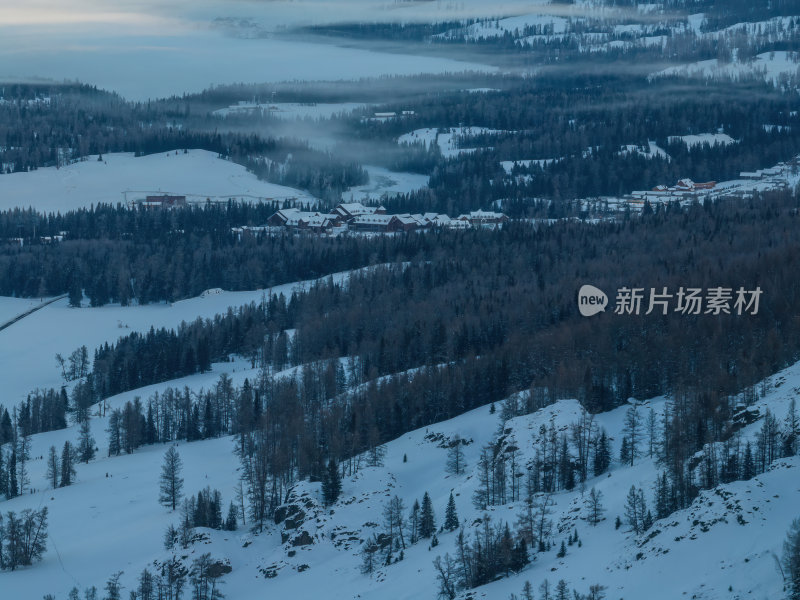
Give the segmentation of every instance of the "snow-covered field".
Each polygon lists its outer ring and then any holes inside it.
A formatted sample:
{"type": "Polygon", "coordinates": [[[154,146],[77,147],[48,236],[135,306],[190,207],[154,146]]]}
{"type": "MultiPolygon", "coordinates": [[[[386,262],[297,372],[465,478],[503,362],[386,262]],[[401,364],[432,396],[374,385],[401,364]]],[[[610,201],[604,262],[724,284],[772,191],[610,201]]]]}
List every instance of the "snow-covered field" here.
{"type": "Polygon", "coordinates": [[[800,52],[776,51],[756,55],[755,60],[744,62],[739,61],[723,62],[717,59],[712,59],[675,66],[653,73],[650,77],[679,76],[697,76],[710,79],[721,78],[739,79],[743,77],[758,77],[774,85],[779,85],[783,77],[797,77],[800,72],[800,52]]]}
{"type": "Polygon", "coordinates": [[[347,201],[378,200],[385,194],[391,195],[411,192],[427,186],[429,180],[428,176],[415,173],[395,172],[381,167],[364,165],[369,175],[369,182],[363,185],[350,188],[342,194],[347,201]]]}
{"type": "Polygon", "coordinates": [[[401,135],[398,139],[398,144],[408,144],[423,143],[427,148],[432,144],[438,145],[443,156],[450,158],[461,154],[474,152],[478,149],[461,147],[461,138],[483,134],[494,135],[504,133],[506,131],[482,127],[469,126],[467,127],[423,128],[401,135]]]}
{"type": "Polygon", "coordinates": [[[256,112],[279,119],[286,120],[309,119],[316,120],[329,119],[335,116],[348,113],[368,106],[367,104],[350,102],[344,103],[273,103],[258,104],[243,102],[228,107],[214,111],[215,115],[226,117],[230,115],[247,114],[256,112]]]}
{"type": "MultiPolygon", "coordinates": [[[[38,311],[0,332],[0,379],[3,383],[3,393],[0,402],[10,408],[23,400],[28,393],[37,388],[59,388],[63,383],[60,370],[55,359],[55,354],[59,353],[66,357],[77,348],[85,344],[91,353],[101,344],[114,341],[135,331],[144,333],[152,327],[176,328],[183,321],[190,322],[200,318],[209,318],[227,311],[228,307],[236,307],[259,301],[270,293],[278,295],[282,293],[288,298],[292,292],[311,285],[313,280],[276,286],[268,290],[261,290],[213,294],[180,301],[170,304],[155,304],[123,307],[118,305],[75,308],[69,307],[67,299],[60,300],[38,311]]],[[[0,317],[4,322],[31,307],[34,301],[0,297],[0,317]]],[[[332,275],[336,281],[346,280],[348,272],[332,275]]]]}
{"type": "MultiPolygon", "coordinates": [[[[589,479],[583,488],[556,493],[552,516],[556,545],[577,527],[582,544],[570,546],[566,556],[558,559],[555,549],[541,554],[518,575],[478,588],[475,598],[503,599],[520,592],[525,579],[538,586],[546,577],[553,586],[560,578],[584,593],[592,583],[606,585],[609,598],[646,598],[650,600],[747,598],[768,599],[780,597],[782,583],[772,554],[780,555],[783,536],[800,509],[799,457],[777,461],[768,472],[749,481],[723,485],[702,494],[691,507],[654,524],[645,537],[614,526],[631,485],[644,488],[649,503],[658,467],[646,456],[631,467],[615,464],[609,473],[589,479]],[[602,493],[607,517],[594,528],[586,522],[585,494],[593,487],[602,493]]],[[[205,552],[229,561],[233,571],[222,579],[225,595],[238,600],[319,596],[335,599],[406,600],[436,597],[433,558],[455,551],[455,533],[440,533],[438,548],[421,542],[407,548],[402,561],[381,568],[371,577],[359,573],[361,540],[380,530],[383,506],[396,493],[408,507],[429,492],[440,525],[449,493],[453,492],[461,522],[469,534],[485,513],[474,508],[471,499],[478,484],[478,457],[482,447],[492,440],[502,422],[484,406],[456,418],[403,435],[388,445],[383,467],[363,467],[355,476],[344,479],[341,499],[328,510],[320,505],[320,485],[301,481],[294,489],[293,498],[306,497],[310,502],[300,529],[307,532],[314,543],[295,547],[279,538],[284,525],[271,525],[259,536],[242,527],[236,532],[202,530],[209,538],[180,553],[191,558],[205,552]],[[466,472],[459,476],[445,474],[446,451],[442,444],[457,434],[465,441],[466,472]]],[[[94,417],[91,426],[101,452],[89,465],[78,464],[77,483],[65,489],[45,489],[45,461],[37,458],[29,463],[31,480],[36,492],[2,503],[2,511],[49,507],[50,539],[43,561],[32,567],[0,574],[4,598],[40,598],[47,592],[63,598],[71,587],[102,586],[107,577],[120,570],[126,591],[134,588],[139,571],[168,556],[162,547],[163,530],[178,517],[158,504],[158,475],[166,445],[146,446],[129,455],[106,459],[106,418],[94,417]]],[[[176,444],[184,464],[185,492],[192,495],[205,486],[220,489],[227,505],[237,482],[237,463],[231,438],[176,444]]],[[[507,440],[519,447],[524,461],[532,458],[532,439],[543,425],[563,430],[580,418],[579,403],[566,400],[504,423],[507,440]]],[[[111,409],[138,395],[145,398],[169,385],[197,390],[210,387],[221,372],[231,372],[236,385],[256,373],[240,362],[214,365],[214,372],[121,394],[107,401],[111,409]]],[[[781,419],[800,386],[799,363],[771,378],[771,390],[753,406],[763,412],[767,406],[781,419]]],[[[66,430],[33,436],[32,456],[38,457],[78,436],[75,426],[66,430]]],[[[618,456],[626,406],[594,417],[612,438],[612,456],[618,456]]],[[[520,501],[487,509],[494,522],[514,522],[522,510],[520,501]]],[[[666,399],[658,398],[642,403],[638,410],[661,414],[666,399]]],[[[742,430],[743,439],[753,439],[762,422],[757,421],[742,430]]]]}
{"type": "Polygon", "coordinates": [[[135,157],[130,153],[105,154],[101,163],[96,156],[60,168],[48,167],[29,172],[0,175],[0,209],[4,210],[15,207],[32,207],[41,212],[63,212],[102,203],[114,204],[143,198],[147,195],[166,193],[187,196],[188,202],[226,201],[230,198],[243,201],[295,198],[302,202],[316,203],[316,199],[304,191],[259,180],[255,175],[236,163],[221,159],[214,153],[202,150],[191,150],[185,154],[181,151],[135,157]]]}
{"type": "Polygon", "coordinates": [[[547,34],[561,34],[566,31],[569,23],[568,18],[546,14],[532,13],[490,21],[483,21],[469,26],[463,29],[446,32],[435,37],[449,38],[456,35],[468,40],[475,40],[483,38],[501,37],[507,34],[520,35],[526,27],[533,27],[540,28],[547,34]]]}
{"type": "Polygon", "coordinates": [[[623,146],[620,150],[620,154],[637,154],[645,158],[662,158],[668,160],[670,158],[665,151],[652,141],[648,141],[648,147],[644,148],[638,145],[629,145],[623,146]]]}
{"type": "Polygon", "coordinates": [[[696,146],[706,144],[713,146],[718,144],[721,145],[727,145],[736,143],[737,141],[728,135],[723,133],[705,133],[701,134],[678,136],[673,136],[669,138],[669,142],[677,141],[681,141],[690,148],[696,146]]]}

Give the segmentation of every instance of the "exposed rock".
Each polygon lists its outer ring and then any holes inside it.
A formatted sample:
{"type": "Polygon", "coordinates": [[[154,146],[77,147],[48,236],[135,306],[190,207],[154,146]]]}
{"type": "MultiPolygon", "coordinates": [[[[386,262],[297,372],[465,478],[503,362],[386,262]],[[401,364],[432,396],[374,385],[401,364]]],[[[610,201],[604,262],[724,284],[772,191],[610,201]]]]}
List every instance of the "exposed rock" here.
{"type": "Polygon", "coordinates": [[[313,544],[313,539],[309,533],[304,530],[299,534],[292,539],[291,545],[296,547],[299,546],[303,546],[313,544]]]}

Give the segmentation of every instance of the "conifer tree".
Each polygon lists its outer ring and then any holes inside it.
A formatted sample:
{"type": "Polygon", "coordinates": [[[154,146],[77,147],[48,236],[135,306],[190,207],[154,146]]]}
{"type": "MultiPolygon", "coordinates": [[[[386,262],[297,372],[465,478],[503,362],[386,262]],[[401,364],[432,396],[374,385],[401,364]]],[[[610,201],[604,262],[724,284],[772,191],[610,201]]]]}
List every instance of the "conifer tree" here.
{"type": "Polygon", "coordinates": [[[16,449],[12,444],[12,449],[11,456],[8,463],[8,474],[9,479],[7,497],[10,499],[19,495],[19,490],[17,480],[17,472],[16,449]]]}
{"type": "Polygon", "coordinates": [[[174,446],[170,446],[165,454],[160,477],[160,494],[159,499],[160,503],[174,511],[177,506],[182,494],[183,480],[181,476],[182,464],[179,453],[174,446]]]}
{"type": "Polygon", "coordinates": [[[330,459],[323,475],[322,484],[323,500],[326,505],[330,505],[336,502],[341,492],[341,479],[338,468],[334,460],[330,459]]]}
{"type": "Polygon", "coordinates": [[[611,459],[611,455],[608,437],[606,432],[603,428],[595,444],[593,466],[593,472],[595,476],[603,474],[609,467],[611,459]]]}
{"type": "Polygon", "coordinates": [[[61,488],[71,485],[74,479],[76,472],[74,465],[74,452],[71,444],[69,441],[65,441],[61,456],[60,483],[61,488]]]}
{"type": "Polygon", "coordinates": [[[230,502],[229,508],[227,517],[225,523],[225,529],[229,531],[235,531],[238,525],[237,522],[238,509],[233,501],[230,502]]]}
{"type": "Polygon", "coordinates": [[[422,500],[419,532],[421,538],[430,538],[435,532],[435,519],[433,506],[429,494],[425,492],[422,500]]]}
{"type": "Polygon", "coordinates": [[[91,433],[90,420],[84,420],[81,424],[80,429],[78,447],[78,457],[80,461],[89,464],[87,463],[95,457],[95,441],[91,433]]]}
{"type": "Polygon", "coordinates": [[[453,494],[451,491],[448,501],[445,513],[445,517],[444,528],[449,531],[453,531],[459,527],[459,521],[453,494]]]}
{"type": "Polygon", "coordinates": [[[410,532],[410,543],[413,544],[417,542],[419,538],[420,526],[420,507],[419,502],[415,499],[414,503],[411,510],[408,523],[410,532]]]}
{"type": "Polygon", "coordinates": [[[51,446],[49,450],[47,462],[47,479],[52,488],[58,488],[59,472],[59,461],[58,452],[55,446],[51,446]]]}

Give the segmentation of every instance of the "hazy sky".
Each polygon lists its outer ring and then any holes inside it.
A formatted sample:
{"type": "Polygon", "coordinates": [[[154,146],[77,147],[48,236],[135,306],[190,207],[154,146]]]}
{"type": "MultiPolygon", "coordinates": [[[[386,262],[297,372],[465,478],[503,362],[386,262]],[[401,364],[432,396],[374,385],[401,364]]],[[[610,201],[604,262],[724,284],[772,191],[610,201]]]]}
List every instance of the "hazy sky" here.
{"type": "MultiPolygon", "coordinates": [[[[274,39],[240,39],[213,25],[214,18],[250,19],[267,32],[293,25],[357,19],[395,20],[401,12],[409,19],[418,17],[418,11],[448,12],[458,10],[465,3],[401,3],[364,0],[341,2],[334,0],[259,1],[251,0],[215,1],[93,0],[0,0],[0,80],[52,79],[57,80],[78,80],[118,92],[134,100],[197,91],[214,84],[319,79],[342,79],[377,76],[386,73],[401,74],[452,71],[487,67],[442,59],[377,53],[361,50],[274,39]]],[[[468,0],[467,4],[483,4],[468,0]]]]}
{"type": "Polygon", "coordinates": [[[573,8],[548,6],[546,1],[433,0],[429,1],[383,0],[0,0],[0,80],[41,78],[59,80],[77,80],[114,90],[134,100],[197,91],[214,84],[319,79],[331,80],[392,74],[433,73],[490,67],[446,59],[371,52],[365,50],[275,39],[239,39],[228,29],[214,27],[214,19],[246,19],[265,32],[283,31],[294,25],[340,22],[431,21],[476,17],[498,17],[530,13],[562,13],[573,8]]]}

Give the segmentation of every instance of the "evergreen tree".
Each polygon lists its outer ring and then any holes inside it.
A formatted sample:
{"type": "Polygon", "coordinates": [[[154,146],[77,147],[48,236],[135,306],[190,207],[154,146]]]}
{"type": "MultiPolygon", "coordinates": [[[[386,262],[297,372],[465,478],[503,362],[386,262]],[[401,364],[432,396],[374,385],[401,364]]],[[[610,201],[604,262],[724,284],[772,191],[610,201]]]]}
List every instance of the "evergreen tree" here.
{"type": "Polygon", "coordinates": [[[445,513],[445,517],[444,528],[449,531],[453,531],[459,527],[459,521],[453,494],[451,491],[448,501],[445,513]]]}
{"type": "Polygon", "coordinates": [[[593,466],[593,472],[596,477],[606,472],[610,464],[611,456],[610,445],[606,431],[603,429],[595,444],[593,466]]]}
{"type": "Polygon", "coordinates": [[[69,441],[65,441],[61,456],[60,483],[61,488],[71,485],[76,474],[74,463],[74,452],[71,444],[69,441]]]}
{"type": "Polygon", "coordinates": [[[165,454],[160,477],[160,494],[159,499],[160,503],[174,511],[182,495],[183,482],[183,478],[181,477],[182,463],[180,456],[175,446],[170,446],[165,454]]]}
{"type": "Polygon", "coordinates": [[[231,501],[229,508],[227,517],[225,523],[225,529],[229,531],[234,531],[238,528],[237,519],[238,510],[235,504],[231,501]]]}
{"type": "Polygon", "coordinates": [[[81,424],[79,433],[78,452],[78,457],[79,461],[88,464],[88,462],[94,458],[95,454],[95,441],[91,433],[90,420],[84,420],[81,424]]]}
{"type": "Polygon", "coordinates": [[[330,505],[336,502],[341,492],[342,485],[338,467],[333,459],[330,459],[322,479],[322,486],[323,500],[326,505],[330,505]]]}
{"type": "Polygon", "coordinates": [[[108,428],[108,456],[116,456],[120,455],[122,448],[121,417],[121,412],[117,409],[113,409],[109,415],[108,428]]]}
{"type": "Polygon", "coordinates": [[[54,489],[58,487],[59,473],[59,461],[58,452],[55,446],[51,446],[49,450],[47,462],[47,479],[52,488],[54,489]]]}
{"type": "Polygon", "coordinates": [[[8,481],[9,479],[7,497],[10,499],[19,495],[19,490],[17,481],[16,454],[16,450],[15,445],[12,445],[12,452],[8,464],[8,481]]]}
{"type": "Polygon", "coordinates": [[[435,532],[435,519],[433,506],[429,494],[425,492],[422,500],[419,532],[421,538],[430,538],[435,532]]]}
{"type": "Polygon", "coordinates": [[[26,429],[23,427],[23,432],[18,438],[16,454],[16,482],[19,490],[19,494],[24,494],[30,482],[28,475],[27,462],[30,458],[30,452],[31,442],[29,434],[25,433],[26,429]]]}
{"type": "Polygon", "coordinates": [[[409,518],[410,542],[411,544],[415,544],[419,540],[420,524],[420,507],[419,502],[415,499],[414,503],[411,510],[409,518]]]}
{"type": "Polygon", "coordinates": [[[666,517],[672,512],[672,508],[670,498],[670,490],[666,472],[662,472],[660,476],[657,477],[655,485],[655,500],[656,518],[660,519],[666,517]]]}

